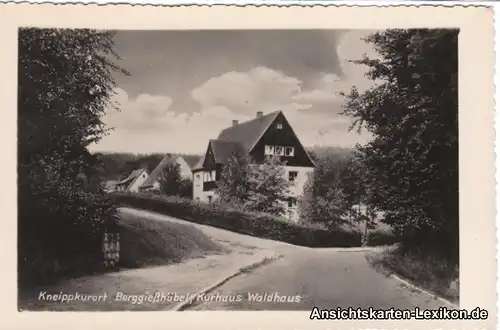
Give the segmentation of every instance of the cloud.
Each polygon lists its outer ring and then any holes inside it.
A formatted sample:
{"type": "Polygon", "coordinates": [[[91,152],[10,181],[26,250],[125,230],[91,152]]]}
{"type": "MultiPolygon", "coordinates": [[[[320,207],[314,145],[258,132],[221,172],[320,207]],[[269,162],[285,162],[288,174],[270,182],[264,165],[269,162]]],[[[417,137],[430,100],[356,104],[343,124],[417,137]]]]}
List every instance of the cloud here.
{"type": "Polygon", "coordinates": [[[289,77],[279,72],[269,68],[263,67],[257,67],[247,72],[229,72],[210,79],[194,89],[191,93],[192,98],[199,103],[201,108],[214,105],[223,106],[227,107],[237,113],[247,113],[251,109],[254,111],[266,105],[269,106],[290,102],[290,97],[300,92],[301,88],[301,81],[295,78],[289,77]]]}
{"type": "Polygon", "coordinates": [[[208,106],[199,111],[190,114],[183,112],[175,112],[170,109],[172,102],[171,98],[167,96],[141,95],[134,99],[129,98],[125,91],[118,88],[112,102],[119,105],[121,112],[109,107],[102,121],[109,127],[114,127],[113,131],[96,145],[91,146],[93,150],[143,153],[154,152],[178,152],[199,153],[205,149],[208,139],[215,138],[221,129],[231,124],[231,119],[237,119],[241,121],[250,120],[249,116],[234,114],[227,107],[216,105],[208,106]]]}
{"type": "Polygon", "coordinates": [[[234,117],[227,117],[225,126],[238,115],[244,115],[250,118],[254,117],[256,111],[270,112],[277,110],[282,110],[294,128],[297,134],[304,144],[311,145],[323,142],[327,138],[336,145],[351,146],[364,139],[354,133],[348,134],[348,129],[352,122],[351,119],[340,115],[343,100],[339,94],[339,87],[347,83],[335,74],[326,74],[320,75],[312,90],[305,90],[303,82],[297,78],[288,76],[279,71],[260,66],[245,72],[229,72],[210,79],[192,91],[192,96],[199,104],[201,109],[207,107],[219,106],[230,110],[229,114],[234,117]]]}
{"type": "Polygon", "coordinates": [[[107,124],[117,129],[102,140],[94,149],[139,152],[177,152],[200,153],[204,152],[209,139],[216,138],[222,129],[231,125],[232,120],[244,121],[254,118],[256,111],[268,112],[278,110],[282,110],[303,143],[308,146],[318,144],[352,147],[357,143],[363,143],[370,139],[369,134],[358,135],[354,132],[348,132],[352,119],[341,115],[343,100],[339,93],[343,91],[348,92],[353,84],[362,90],[369,88],[372,83],[365,77],[366,68],[349,62],[352,59],[358,59],[366,52],[371,58],[375,55],[374,50],[359,39],[370,33],[366,31],[351,31],[343,34],[336,48],[338,58],[343,74],[327,71],[319,73],[305,81],[272,67],[256,66],[248,70],[230,71],[207,79],[191,90],[190,96],[196,107],[185,109],[174,99],[166,95],[141,94],[131,99],[124,90],[118,88],[114,100],[120,103],[121,113],[110,109],[103,120],[107,124]]]}
{"type": "Polygon", "coordinates": [[[135,99],[130,99],[124,90],[117,88],[113,97],[112,102],[117,105],[120,111],[113,109],[108,109],[102,121],[107,125],[118,129],[134,131],[162,129],[178,115],[169,110],[173,100],[167,96],[159,96],[144,94],[138,95],[135,99]]]}

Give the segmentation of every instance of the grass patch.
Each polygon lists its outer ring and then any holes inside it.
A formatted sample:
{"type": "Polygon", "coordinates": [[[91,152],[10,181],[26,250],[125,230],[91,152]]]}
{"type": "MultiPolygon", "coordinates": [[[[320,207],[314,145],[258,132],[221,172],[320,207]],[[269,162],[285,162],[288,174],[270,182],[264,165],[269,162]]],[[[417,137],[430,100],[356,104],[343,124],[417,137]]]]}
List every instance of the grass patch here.
{"type": "Polygon", "coordinates": [[[201,231],[193,226],[164,221],[143,218],[133,215],[121,213],[119,225],[120,231],[120,266],[126,268],[137,268],[158,265],[177,263],[187,259],[202,257],[213,254],[219,254],[227,252],[222,246],[214,242],[201,231]]]}
{"type": "Polygon", "coordinates": [[[367,259],[373,267],[379,271],[388,275],[394,274],[408,280],[417,286],[427,290],[452,302],[458,304],[459,298],[459,266],[449,260],[445,257],[427,248],[410,248],[404,249],[400,246],[388,248],[381,252],[374,252],[367,255],[367,259]]]}

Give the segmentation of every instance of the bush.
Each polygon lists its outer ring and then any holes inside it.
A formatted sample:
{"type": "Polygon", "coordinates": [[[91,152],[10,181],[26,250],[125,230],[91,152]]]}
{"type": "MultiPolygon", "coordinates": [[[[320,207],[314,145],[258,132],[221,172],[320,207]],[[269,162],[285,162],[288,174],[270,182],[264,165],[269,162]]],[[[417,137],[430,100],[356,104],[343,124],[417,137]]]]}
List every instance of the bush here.
{"type": "Polygon", "coordinates": [[[391,245],[398,243],[401,240],[399,236],[395,235],[390,228],[378,227],[369,231],[367,241],[368,246],[391,245]]]}
{"type": "Polygon", "coordinates": [[[196,223],[208,225],[261,238],[275,240],[297,245],[311,247],[355,247],[360,246],[360,236],[359,232],[342,229],[333,229],[327,230],[318,226],[294,224],[272,215],[259,213],[251,213],[234,209],[214,203],[209,204],[199,203],[192,200],[169,196],[160,196],[147,193],[137,194],[115,193],[111,195],[118,204],[165,214],[196,223]]]}
{"type": "Polygon", "coordinates": [[[367,259],[374,268],[386,274],[395,273],[418,285],[454,302],[458,303],[459,297],[458,279],[459,277],[459,265],[453,260],[446,255],[431,248],[415,246],[410,247],[402,244],[393,248],[367,255],[367,259]]]}

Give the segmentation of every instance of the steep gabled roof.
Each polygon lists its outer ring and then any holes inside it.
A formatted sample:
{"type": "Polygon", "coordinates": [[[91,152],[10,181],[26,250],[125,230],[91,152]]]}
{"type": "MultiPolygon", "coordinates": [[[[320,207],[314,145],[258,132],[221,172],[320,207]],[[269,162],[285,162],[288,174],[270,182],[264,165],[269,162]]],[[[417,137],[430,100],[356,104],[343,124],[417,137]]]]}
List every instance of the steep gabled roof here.
{"type": "MultiPolygon", "coordinates": [[[[275,111],[270,113],[236,125],[227,128],[221,131],[217,139],[211,139],[208,146],[213,152],[216,163],[225,165],[232,155],[234,153],[249,153],[255,146],[262,137],[269,127],[275,120],[282,111],[275,111]]],[[[202,169],[205,162],[205,154],[192,168],[193,171],[202,169]]]]}
{"type": "Polygon", "coordinates": [[[116,185],[121,185],[125,184],[130,183],[138,177],[145,169],[141,168],[131,172],[126,178],[116,183],[116,185]]]}
{"type": "Polygon", "coordinates": [[[217,139],[219,141],[225,141],[238,142],[243,148],[244,152],[250,152],[251,150],[263,135],[272,123],[281,112],[282,111],[275,111],[257,118],[224,129],[219,135],[217,139]]]}
{"type": "Polygon", "coordinates": [[[216,163],[225,165],[234,153],[243,154],[244,150],[242,146],[239,142],[228,141],[214,140],[209,140],[209,144],[212,150],[214,157],[216,163]]]}
{"type": "Polygon", "coordinates": [[[167,154],[160,162],[156,167],[151,173],[147,179],[142,185],[141,187],[149,187],[154,185],[155,181],[160,177],[161,173],[165,167],[169,164],[173,163],[179,156],[177,155],[167,154]]]}
{"type": "Polygon", "coordinates": [[[196,164],[192,167],[192,171],[203,169],[203,165],[205,161],[205,156],[202,156],[196,164]]]}
{"type": "Polygon", "coordinates": [[[195,165],[199,162],[200,158],[202,158],[202,156],[194,155],[182,155],[180,156],[184,159],[191,169],[193,169],[195,165]]]}

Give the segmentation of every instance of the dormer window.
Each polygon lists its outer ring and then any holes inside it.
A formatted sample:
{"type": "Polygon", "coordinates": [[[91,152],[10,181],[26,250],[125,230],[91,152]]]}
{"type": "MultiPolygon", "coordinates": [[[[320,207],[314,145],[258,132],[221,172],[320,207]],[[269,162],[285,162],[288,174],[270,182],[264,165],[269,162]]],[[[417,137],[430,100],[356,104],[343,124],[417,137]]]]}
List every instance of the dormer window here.
{"type": "Polygon", "coordinates": [[[275,148],[275,155],[278,156],[284,156],[285,152],[284,147],[278,146],[277,146],[275,148]]]}
{"type": "Polygon", "coordinates": [[[276,146],[269,145],[265,145],[265,150],[264,152],[266,156],[280,156],[293,157],[294,155],[294,147],[276,146]]]}
{"type": "Polygon", "coordinates": [[[273,156],[274,154],[274,148],[275,150],[274,146],[266,145],[265,148],[265,155],[269,156],[273,156]]]}
{"type": "Polygon", "coordinates": [[[278,125],[277,123],[277,129],[279,130],[283,129],[283,125],[279,123],[278,125]]]}

